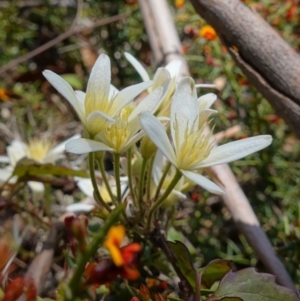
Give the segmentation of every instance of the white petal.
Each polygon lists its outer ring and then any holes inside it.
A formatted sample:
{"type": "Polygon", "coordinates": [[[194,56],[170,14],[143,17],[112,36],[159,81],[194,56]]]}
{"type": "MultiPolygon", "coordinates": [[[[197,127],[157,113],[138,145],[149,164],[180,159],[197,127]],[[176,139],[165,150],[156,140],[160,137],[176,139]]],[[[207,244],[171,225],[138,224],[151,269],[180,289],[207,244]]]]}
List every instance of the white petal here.
{"type": "Polygon", "coordinates": [[[0,163],[9,163],[10,161],[8,156],[0,156],[0,163]]]}
{"type": "Polygon", "coordinates": [[[18,161],[23,158],[26,157],[26,153],[25,150],[26,146],[23,142],[15,140],[13,141],[12,141],[10,146],[8,146],[6,150],[10,161],[11,166],[15,166],[18,161]]]}
{"type": "Polygon", "coordinates": [[[225,192],[217,185],[216,184],[205,177],[201,175],[194,172],[188,171],[180,170],[185,177],[186,177],[197,184],[198,185],[202,187],[206,190],[212,193],[220,195],[225,194],[225,192]]]}
{"type": "Polygon", "coordinates": [[[80,180],[76,182],[77,185],[80,190],[87,196],[93,199],[94,197],[93,193],[94,191],[93,185],[92,184],[91,179],[83,179],[81,178],[80,180]]]}
{"type": "Polygon", "coordinates": [[[175,61],[172,61],[166,65],[165,69],[167,69],[170,74],[172,78],[176,78],[179,75],[181,66],[182,65],[182,61],[177,60],[173,60],[175,61]]]}
{"type": "Polygon", "coordinates": [[[79,104],[80,104],[82,112],[84,113],[84,117],[85,115],[85,108],[84,104],[86,95],[86,93],[82,91],[76,90],[75,93],[76,96],[79,104]]]}
{"type": "Polygon", "coordinates": [[[113,150],[103,143],[92,140],[81,138],[80,139],[76,139],[69,141],[66,145],[66,151],[77,154],[81,154],[99,151],[111,151],[113,150]]]}
{"type": "Polygon", "coordinates": [[[198,98],[198,101],[200,110],[209,109],[215,101],[216,101],[217,97],[216,95],[212,93],[208,93],[198,98]]]}
{"type": "Polygon", "coordinates": [[[199,111],[197,99],[196,91],[193,79],[189,77],[185,77],[180,81],[173,97],[171,108],[170,116],[171,120],[170,129],[171,127],[171,133],[175,146],[181,145],[185,141],[186,129],[191,130],[192,126],[198,127],[198,123],[199,111]]]}
{"type": "Polygon", "coordinates": [[[148,111],[152,113],[156,113],[155,112],[159,106],[162,100],[161,95],[162,97],[163,88],[161,87],[159,87],[156,89],[144,98],[137,106],[130,115],[128,120],[130,121],[143,111],[148,111]]]}
{"type": "Polygon", "coordinates": [[[95,205],[84,203],[73,203],[75,204],[71,204],[65,207],[67,212],[80,213],[82,212],[87,213],[94,209],[95,207],[95,205]]]}
{"type": "Polygon", "coordinates": [[[7,181],[11,176],[12,174],[12,169],[10,168],[6,168],[4,169],[0,169],[0,184],[2,181],[2,183],[7,181]]]}
{"type": "Polygon", "coordinates": [[[109,95],[109,99],[115,98],[115,97],[119,92],[119,91],[116,87],[111,84],[110,87],[109,95]]]}
{"type": "Polygon", "coordinates": [[[84,122],[84,113],[81,106],[78,101],[74,91],[70,84],[67,82],[65,80],[55,73],[49,70],[45,70],[44,72],[43,70],[43,74],[47,80],[51,83],[54,88],[67,99],[78,115],[81,121],[84,122]]]}
{"type": "Polygon", "coordinates": [[[149,81],[150,79],[148,74],[144,67],[141,64],[138,60],[129,53],[125,52],[124,54],[127,60],[129,61],[139,74],[143,80],[144,81],[149,81]]]}
{"type": "Polygon", "coordinates": [[[163,158],[164,160],[163,154],[159,149],[156,153],[153,164],[152,171],[152,177],[155,184],[158,185],[160,179],[162,175],[162,170],[164,166],[163,158]]]}
{"type": "Polygon", "coordinates": [[[44,184],[39,182],[34,181],[30,181],[28,182],[27,183],[30,188],[31,188],[32,192],[33,201],[39,201],[44,195],[45,187],[44,189],[44,184]]]}
{"type": "Polygon", "coordinates": [[[172,164],[176,166],[176,160],[175,153],[167,135],[166,131],[164,127],[159,121],[159,120],[150,113],[148,112],[142,112],[140,115],[140,121],[143,128],[149,137],[158,148],[159,148],[172,164]]]}
{"type": "Polygon", "coordinates": [[[160,86],[166,82],[169,82],[171,80],[170,73],[164,68],[161,67],[157,69],[153,79],[155,88],[160,86]]]}
{"type": "Polygon", "coordinates": [[[195,84],[195,87],[198,88],[217,88],[217,85],[213,84],[195,84]]]}
{"type": "MultiPolygon", "coordinates": [[[[89,79],[87,89],[87,97],[85,103],[85,108],[89,107],[91,109],[97,107],[97,103],[101,103],[104,99],[108,99],[110,88],[111,75],[111,71],[110,60],[108,56],[102,53],[98,58],[93,67],[89,79]],[[87,99],[88,101],[90,104],[87,103],[87,99]]],[[[86,110],[87,114],[91,113],[86,110]]]]}
{"type": "Polygon", "coordinates": [[[65,144],[72,140],[80,138],[82,136],[79,134],[75,134],[77,135],[74,135],[68,139],[57,145],[56,147],[49,151],[49,152],[45,157],[44,156],[43,163],[53,163],[57,160],[60,159],[65,151],[65,144]]]}
{"type": "Polygon", "coordinates": [[[272,137],[269,135],[261,135],[259,136],[253,137],[232,142],[213,148],[208,158],[202,161],[196,168],[201,168],[231,162],[242,158],[260,150],[268,146],[272,143],[272,137]]]}
{"type": "Polygon", "coordinates": [[[88,132],[94,135],[100,132],[101,131],[110,124],[115,122],[115,120],[113,118],[106,114],[100,111],[95,111],[88,115],[87,120],[87,128],[88,132]]]}
{"type": "Polygon", "coordinates": [[[140,131],[128,140],[126,144],[122,147],[122,150],[120,150],[120,154],[121,154],[127,151],[129,148],[130,147],[142,138],[145,134],[146,133],[142,130],[140,131]]]}
{"type": "Polygon", "coordinates": [[[147,82],[142,82],[142,83],[130,86],[120,91],[113,101],[112,105],[110,109],[110,115],[113,117],[117,114],[131,101],[142,92],[153,84],[152,80],[147,82]]]}

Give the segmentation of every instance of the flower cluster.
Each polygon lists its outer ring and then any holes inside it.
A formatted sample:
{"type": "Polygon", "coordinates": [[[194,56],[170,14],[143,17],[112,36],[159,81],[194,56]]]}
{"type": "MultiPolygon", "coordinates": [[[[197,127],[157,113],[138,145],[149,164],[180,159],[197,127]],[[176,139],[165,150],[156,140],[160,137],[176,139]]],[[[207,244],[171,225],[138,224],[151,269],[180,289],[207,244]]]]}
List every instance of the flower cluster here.
{"type": "Polygon", "coordinates": [[[143,212],[151,229],[153,215],[166,199],[176,200],[176,196],[181,198],[184,187],[190,187],[191,181],[212,193],[219,194],[225,193],[222,188],[203,175],[203,170],[208,167],[234,161],[267,147],[272,141],[272,137],[268,135],[263,135],[228,143],[220,146],[215,146],[212,131],[206,127],[212,115],[218,112],[210,108],[216,99],[215,95],[211,93],[198,97],[194,80],[188,76],[176,83],[180,68],[180,62],[173,62],[164,68],[159,68],[151,81],[149,75],[140,63],[131,55],[127,53],[126,58],[136,69],[144,81],[139,84],[131,86],[119,91],[111,85],[111,78],[110,61],[107,55],[101,54],[93,67],[89,80],[86,93],[79,91],[74,91],[66,81],[51,71],[44,71],[44,75],[48,80],[70,103],[77,113],[84,127],[84,138],[74,139],[66,144],[66,150],[76,154],[89,154],[89,165],[95,200],[110,212],[111,208],[101,196],[95,176],[95,162],[97,162],[113,205],[124,202],[131,207],[125,211],[127,217],[137,221],[139,214],[143,212]],[[107,179],[107,175],[102,167],[105,152],[111,152],[113,157],[116,192],[113,193],[107,179]],[[121,189],[120,176],[126,176],[128,180],[128,192],[125,197],[121,189]],[[145,98],[138,97],[143,91],[147,92],[145,98]],[[158,160],[157,155],[164,158],[158,160]]]}

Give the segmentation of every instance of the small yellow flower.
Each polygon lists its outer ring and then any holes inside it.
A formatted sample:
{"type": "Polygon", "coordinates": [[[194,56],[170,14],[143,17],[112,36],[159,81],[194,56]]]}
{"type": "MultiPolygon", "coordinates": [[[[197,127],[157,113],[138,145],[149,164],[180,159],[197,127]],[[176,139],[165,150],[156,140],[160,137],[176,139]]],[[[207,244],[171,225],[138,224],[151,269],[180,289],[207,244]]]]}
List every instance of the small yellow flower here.
{"type": "Polygon", "coordinates": [[[202,27],[199,32],[199,36],[204,38],[208,40],[215,40],[217,38],[217,34],[213,27],[209,25],[206,25],[202,27]]]}

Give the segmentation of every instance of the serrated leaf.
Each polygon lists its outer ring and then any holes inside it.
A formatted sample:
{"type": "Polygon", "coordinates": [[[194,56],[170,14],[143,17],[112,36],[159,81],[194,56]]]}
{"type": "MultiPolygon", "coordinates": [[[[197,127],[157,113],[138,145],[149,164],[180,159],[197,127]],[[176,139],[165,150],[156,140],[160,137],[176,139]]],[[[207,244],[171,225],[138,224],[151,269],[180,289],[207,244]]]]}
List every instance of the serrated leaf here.
{"type": "Polygon", "coordinates": [[[75,74],[64,74],[60,76],[69,83],[74,89],[81,90],[83,89],[83,81],[75,74]]]}
{"type": "Polygon", "coordinates": [[[16,165],[12,175],[20,177],[29,176],[51,175],[54,176],[75,176],[79,177],[88,178],[88,174],[84,171],[80,170],[75,170],[62,166],[58,166],[51,164],[41,164],[31,159],[26,158],[22,158],[16,165]]]}
{"type": "Polygon", "coordinates": [[[197,273],[193,265],[193,263],[188,249],[182,242],[178,241],[173,242],[169,241],[167,241],[168,244],[174,254],[176,258],[177,264],[182,274],[186,279],[194,290],[196,289],[196,273],[197,273]]]}
{"type": "Polygon", "coordinates": [[[256,272],[254,268],[247,268],[236,272],[230,271],[222,279],[217,290],[206,301],[237,301],[241,300],[246,301],[299,301],[297,293],[287,288],[280,286],[275,283],[275,276],[268,274],[256,272]]]}
{"type": "Polygon", "coordinates": [[[210,289],[213,284],[217,281],[220,281],[232,268],[232,262],[227,260],[218,259],[211,262],[205,267],[204,268],[201,273],[201,290],[202,288],[206,289],[210,289]]]}

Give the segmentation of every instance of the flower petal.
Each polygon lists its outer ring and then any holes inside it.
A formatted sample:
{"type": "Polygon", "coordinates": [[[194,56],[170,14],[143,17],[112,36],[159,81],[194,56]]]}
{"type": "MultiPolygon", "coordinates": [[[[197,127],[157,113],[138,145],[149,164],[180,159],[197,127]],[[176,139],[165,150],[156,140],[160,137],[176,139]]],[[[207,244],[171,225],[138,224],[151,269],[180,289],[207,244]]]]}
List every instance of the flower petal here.
{"type": "Polygon", "coordinates": [[[115,120],[110,116],[100,111],[95,111],[88,115],[87,120],[87,129],[90,134],[95,135],[97,134],[110,124],[115,122],[115,120]]]}
{"type": "Polygon", "coordinates": [[[8,156],[0,156],[0,163],[9,163],[10,161],[8,156]]]}
{"type": "Polygon", "coordinates": [[[111,107],[109,111],[109,114],[113,117],[117,114],[131,101],[142,92],[153,84],[153,81],[149,81],[147,82],[143,82],[139,84],[133,85],[126,88],[119,92],[113,101],[111,107]]]}
{"type": "Polygon", "coordinates": [[[101,104],[108,101],[108,98],[110,89],[111,73],[111,69],[110,60],[108,56],[102,53],[98,58],[94,66],[93,67],[89,78],[85,102],[85,111],[87,115],[95,111],[100,109],[101,104]]]}
{"type": "Polygon", "coordinates": [[[260,150],[268,146],[272,143],[272,137],[269,135],[261,135],[259,136],[253,137],[232,142],[216,147],[212,149],[210,155],[204,160],[198,164],[195,168],[200,168],[227,163],[240,159],[260,150]]]}
{"type": "Polygon", "coordinates": [[[87,213],[94,209],[95,207],[95,205],[84,203],[74,203],[69,205],[65,208],[67,212],[80,213],[87,213]]]}
{"type": "Polygon", "coordinates": [[[225,194],[225,192],[217,185],[216,184],[205,177],[201,175],[194,172],[182,170],[180,170],[185,177],[186,177],[197,184],[206,190],[212,193],[220,195],[225,194]]]}
{"type": "Polygon", "coordinates": [[[80,138],[82,136],[79,134],[75,135],[74,135],[68,139],[59,144],[51,150],[49,152],[44,158],[43,161],[43,163],[53,163],[57,160],[63,157],[63,154],[65,150],[65,144],[72,140],[80,138]]]}
{"type": "Polygon", "coordinates": [[[217,97],[214,93],[208,93],[198,98],[199,108],[200,110],[209,109],[215,101],[216,101],[217,97]]]}
{"type": "Polygon", "coordinates": [[[190,131],[194,127],[198,128],[198,121],[196,121],[199,115],[199,111],[197,99],[196,91],[193,79],[189,77],[185,77],[180,81],[173,97],[171,108],[170,116],[171,120],[170,129],[171,127],[171,133],[176,149],[185,141],[186,130],[190,131]]]}
{"type": "Polygon", "coordinates": [[[76,139],[69,141],[66,145],[66,151],[77,154],[81,154],[99,151],[112,151],[112,149],[103,143],[92,140],[81,138],[77,139],[76,139]]]}
{"type": "Polygon", "coordinates": [[[27,183],[29,187],[30,187],[32,191],[32,195],[33,201],[39,201],[44,195],[45,188],[43,183],[38,182],[34,181],[30,181],[28,182],[27,183]]]}
{"type": "Polygon", "coordinates": [[[127,60],[129,61],[139,74],[143,80],[144,81],[148,81],[150,80],[149,76],[147,72],[140,62],[134,57],[129,53],[125,52],[124,54],[127,60]]]}
{"type": "Polygon", "coordinates": [[[165,69],[170,73],[171,78],[175,78],[179,75],[181,66],[182,65],[182,61],[178,60],[173,60],[175,61],[172,61],[166,65],[165,69]]]}
{"type": "Polygon", "coordinates": [[[143,128],[149,137],[158,148],[159,148],[172,164],[176,166],[176,158],[175,153],[167,135],[166,131],[164,127],[159,121],[159,120],[150,113],[148,112],[142,112],[140,115],[140,121],[143,128]]]}
{"type": "Polygon", "coordinates": [[[84,113],[81,106],[78,102],[78,100],[73,89],[68,82],[65,81],[65,80],[55,73],[49,70],[44,70],[43,73],[44,77],[48,80],[55,89],[67,99],[76,112],[82,122],[84,122],[84,113]]]}
{"type": "Polygon", "coordinates": [[[156,89],[144,98],[136,107],[130,115],[128,119],[128,121],[130,121],[136,117],[143,111],[148,111],[152,113],[155,113],[156,110],[159,106],[162,100],[161,95],[162,97],[163,88],[161,87],[159,87],[156,89]]]}

